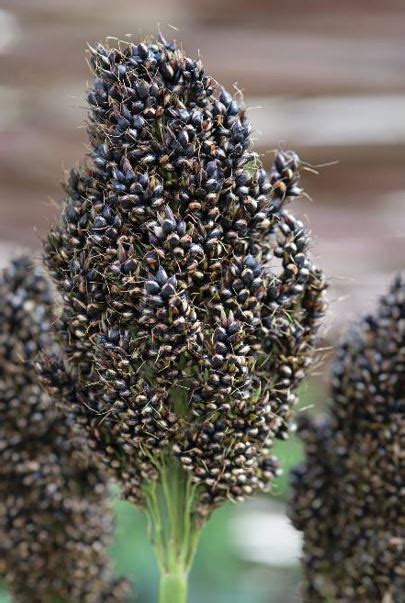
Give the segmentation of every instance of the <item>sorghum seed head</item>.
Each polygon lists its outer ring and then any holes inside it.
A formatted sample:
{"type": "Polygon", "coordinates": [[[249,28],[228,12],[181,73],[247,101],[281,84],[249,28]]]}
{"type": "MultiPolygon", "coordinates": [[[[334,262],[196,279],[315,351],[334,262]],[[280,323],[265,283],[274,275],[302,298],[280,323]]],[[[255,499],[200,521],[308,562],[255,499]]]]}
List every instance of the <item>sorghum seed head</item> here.
{"type": "Polygon", "coordinates": [[[386,296],[382,298],[375,314],[366,317],[349,335],[339,348],[333,371],[330,417],[320,423],[305,417],[301,420],[300,431],[305,444],[306,462],[293,473],[293,493],[291,501],[291,517],[295,526],[304,533],[305,596],[312,602],[331,600],[339,603],[400,601],[404,588],[403,556],[405,529],[402,498],[403,476],[401,469],[401,452],[403,448],[405,376],[405,280],[398,276],[386,296]]]}
{"type": "Polygon", "coordinates": [[[107,554],[112,525],[112,517],[108,499],[108,484],[85,450],[84,442],[76,436],[72,425],[56,407],[54,403],[41,389],[34,366],[39,352],[58,353],[50,333],[50,324],[53,319],[52,305],[53,297],[51,286],[41,267],[32,265],[28,258],[22,257],[13,262],[0,276],[0,566],[0,573],[9,588],[14,600],[23,603],[52,603],[56,600],[96,603],[127,600],[128,586],[125,581],[115,581],[107,554]]]}
{"type": "Polygon", "coordinates": [[[70,174],[61,222],[52,229],[45,244],[45,261],[63,298],[63,312],[58,329],[65,353],[64,365],[76,387],[67,406],[89,433],[94,448],[123,483],[126,496],[141,505],[143,481],[157,477],[156,460],[173,452],[200,487],[200,512],[206,514],[225,498],[240,500],[248,493],[266,489],[276,469],[269,451],[274,437],[284,437],[296,389],[310,363],[315,333],[324,311],[324,279],[308,255],[309,237],[304,225],[286,210],[287,201],[301,192],[298,186],[300,160],[294,152],[278,152],[269,180],[250,144],[251,125],[240,102],[206,75],[200,61],[191,60],[172,44],[161,39],[147,43],[119,45],[118,49],[99,45],[90,52],[95,81],[88,95],[90,152],[87,160],[70,174]],[[248,459],[242,458],[237,447],[241,443],[252,452],[248,459]]]}

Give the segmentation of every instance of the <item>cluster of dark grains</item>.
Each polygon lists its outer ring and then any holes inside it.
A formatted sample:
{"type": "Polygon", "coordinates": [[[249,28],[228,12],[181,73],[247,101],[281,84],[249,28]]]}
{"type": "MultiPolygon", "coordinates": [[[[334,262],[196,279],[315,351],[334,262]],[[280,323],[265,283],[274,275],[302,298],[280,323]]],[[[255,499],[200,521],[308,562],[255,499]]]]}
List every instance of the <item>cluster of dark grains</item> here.
{"type": "Polygon", "coordinates": [[[53,603],[57,600],[86,603],[121,602],[128,598],[128,586],[125,581],[115,581],[107,554],[112,526],[112,517],[108,501],[108,482],[83,452],[83,443],[73,435],[73,429],[40,388],[34,364],[37,356],[44,349],[50,354],[56,352],[49,330],[52,319],[52,291],[42,269],[31,265],[26,257],[14,261],[0,278],[0,574],[9,588],[14,600],[23,603],[53,603]]]}
{"type": "Polygon", "coordinates": [[[71,171],[61,222],[49,232],[44,258],[64,302],[59,332],[66,355],[65,364],[75,385],[69,410],[76,422],[86,427],[94,449],[124,484],[126,497],[142,505],[142,484],[157,477],[160,459],[173,452],[200,489],[200,512],[207,513],[223,499],[241,500],[246,495],[266,488],[277,470],[270,450],[273,437],[285,437],[296,388],[310,363],[315,334],[324,310],[324,279],[308,255],[309,237],[303,224],[286,210],[286,201],[299,195],[299,157],[291,152],[278,152],[269,178],[251,148],[250,125],[238,101],[206,75],[200,62],[187,58],[181,50],[161,38],[146,44],[120,43],[116,49],[99,45],[90,51],[95,83],[88,95],[90,152],[86,162],[71,171]]]}
{"type": "Polygon", "coordinates": [[[320,424],[303,417],[300,428],[306,451],[306,462],[293,473],[293,493],[291,503],[291,517],[295,526],[304,533],[304,549],[303,560],[306,577],[305,592],[308,602],[329,601],[340,603],[399,603],[405,588],[405,567],[404,563],[405,525],[403,510],[403,449],[405,429],[404,416],[405,376],[405,280],[397,278],[386,296],[382,298],[375,316],[366,317],[339,348],[333,372],[330,418],[320,424]]]}

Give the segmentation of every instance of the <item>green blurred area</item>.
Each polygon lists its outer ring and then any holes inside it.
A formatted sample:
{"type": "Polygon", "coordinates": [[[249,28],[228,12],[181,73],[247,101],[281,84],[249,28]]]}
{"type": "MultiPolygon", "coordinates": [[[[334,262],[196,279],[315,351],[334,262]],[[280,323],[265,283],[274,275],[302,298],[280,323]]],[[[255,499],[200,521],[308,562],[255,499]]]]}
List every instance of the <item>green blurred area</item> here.
{"type": "MultiPolygon", "coordinates": [[[[233,548],[231,534],[231,522],[238,508],[229,503],[215,513],[203,533],[190,580],[190,596],[189,603],[205,603],[209,601],[215,603],[291,603],[298,600],[297,592],[300,575],[299,566],[286,568],[253,563],[241,559],[233,548]]],[[[111,555],[115,562],[117,573],[131,579],[135,585],[134,593],[129,603],[153,603],[157,602],[158,576],[152,549],[148,541],[146,519],[128,503],[118,500],[115,503],[117,521],[114,544],[111,548],[111,555]]],[[[278,502],[285,503],[288,493],[288,476],[290,469],[301,460],[303,452],[301,443],[294,434],[286,441],[278,441],[274,447],[274,453],[279,459],[283,474],[275,480],[271,497],[278,502]]],[[[301,391],[299,408],[306,408],[316,403],[317,387],[311,384],[305,386],[301,391]]],[[[0,603],[9,603],[9,599],[4,592],[0,591],[0,603]]]]}

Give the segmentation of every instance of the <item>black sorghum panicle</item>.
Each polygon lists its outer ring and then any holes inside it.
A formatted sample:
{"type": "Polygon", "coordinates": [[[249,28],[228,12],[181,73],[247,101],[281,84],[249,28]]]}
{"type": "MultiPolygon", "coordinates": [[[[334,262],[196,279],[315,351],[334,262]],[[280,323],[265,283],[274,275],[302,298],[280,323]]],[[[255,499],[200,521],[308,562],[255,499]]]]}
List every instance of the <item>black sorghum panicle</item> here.
{"type": "Polygon", "coordinates": [[[53,319],[51,287],[40,267],[33,267],[27,258],[23,257],[14,261],[0,278],[0,571],[15,601],[30,603],[52,603],[56,600],[95,603],[126,600],[128,593],[126,582],[114,580],[107,554],[112,525],[112,518],[108,500],[108,484],[100,472],[83,452],[83,443],[74,436],[72,427],[43,392],[38,382],[34,362],[41,351],[56,352],[49,330],[50,323],[53,319]]]}
{"type": "Polygon", "coordinates": [[[294,472],[291,517],[296,527],[304,532],[304,552],[303,559],[306,577],[305,593],[311,602],[329,600],[342,603],[367,602],[399,603],[405,585],[403,559],[405,528],[401,490],[404,476],[401,455],[405,430],[403,409],[405,392],[405,280],[396,278],[387,296],[382,298],[375,316],[366,317],[339,348],[333,372],[330,418],[319,425],[305,418],[301,421],[301,432],[306,448],[306,462],[294,472]]]}
{"type": "Polygon", "coordinates": [[[324,309],[324,278],[308,256],[309,239],[303,224],[286,211],[286,200],[299,194],[299,157],[291,152],[278,152],[269,179],[251,148],[250,125],[238,101],[206,75],[200,62],[186,57],[182,51],[162,39],[148,43],[121,43],[117,49],[99,45],[90,51],[95,83],[88,95],[90,152],[87,161],[71,172],[61,221],[50,233],[45,246],[46,263],[63,298],[63,314],[58,327],[68,369],[75,386],[68,411],[87,429],[94,448],[124,484],[125,496],[142,505],[142,484],[158,476],[159,459],[173,452],[200,489],[199,511],[206,514],[223,499],[241,500],[245,495],[265,489],[276,472],[276,463],[269,451],[273,437],[285,437],[295,390],[310,362],[315,333],[324,309]]]}

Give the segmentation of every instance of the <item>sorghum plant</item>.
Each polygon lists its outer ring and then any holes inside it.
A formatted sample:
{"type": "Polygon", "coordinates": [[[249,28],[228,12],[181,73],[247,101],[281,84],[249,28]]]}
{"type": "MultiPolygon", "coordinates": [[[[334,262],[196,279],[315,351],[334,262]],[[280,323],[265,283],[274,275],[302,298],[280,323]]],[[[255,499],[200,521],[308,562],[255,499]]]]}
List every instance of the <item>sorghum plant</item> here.
{"type": "Polygon", "coordinates": [[[330,417],[320,422],[307,418],[302,419],[300,429],[306,450],[306,462],[293,473],[293,494],[291,502],[291,515],[294,525],[304,533],[305,597],[311,603],[328,601],[339,603],[399,603],[405,586],[403,560],[405,527],[401,494],[403,475],[401,471],[401,441],[405,432],[403,414],[405,391],[405,280],[397,278],[386,296],[382,298],[375,316],[366,317],[339,348],[333,371],[330,417]]]}
{"type": "Polygon", "coordinates": [[[83,452],[83,442],[73,435],[72,426],[55,407],[39,385],[34,364],[38,353],[43,350],[52,353],[55,347],[50,336],[49,327],[52,316],[52,295],[50,285],[41,268],[32,266],[27,258],[21,256],[0,276],[0,558],[0,572],[10,590],[14,601],[24,603],[53,603],[57,601],[85,603],[121,602],[127,599],[128,587],[124,580],[115,582],[107,555],[107,547],[112,526],[112,516],[109,508],[107,483],[103,475],[83,452]]]}
{"type": "Polygon", "coordinates": [[[72,384],[66,407],[76,423],[86,430],[94,451],[122,483],[124,496],[149,514],[161,575],[161,602],[182,603],[186,598],[187,578],[201,526],[218,505],[226,500],[239,501],[268,487],[278,468],[271,452],[272,439],[286,436],[290,411],[296,399],[294,391],[311,361],[315,333],[324,309],[324,278],[308,256],[309,237],[302,223],[287,212],[286,201],[299,196],[299,158],[293,152],[278,152],[269,178],[251,148],[251,127],[238,101],[205,74],[200,61],[188,58],[176,46],[161,39],[144,44],[119,43],[115,49],[98,45],[89,55],[96,82],[88,94],[90,151],[86,160],[70,173],[61,221],[50,232],[45,245],[45,261],[64,302],[58,328],[64,359],[51,373],[67,372],[66,381],[72,384]]]}

